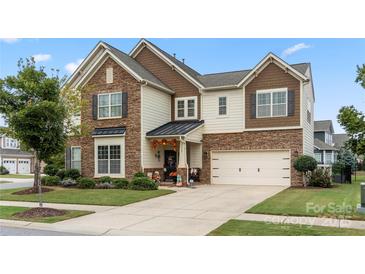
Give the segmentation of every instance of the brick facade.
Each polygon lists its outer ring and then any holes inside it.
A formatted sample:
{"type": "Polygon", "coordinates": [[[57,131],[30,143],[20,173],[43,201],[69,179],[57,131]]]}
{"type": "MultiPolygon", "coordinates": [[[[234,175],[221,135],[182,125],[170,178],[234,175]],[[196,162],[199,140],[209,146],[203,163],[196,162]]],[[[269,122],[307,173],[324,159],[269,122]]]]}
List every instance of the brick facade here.
{"type": "Polygon", "coordinates": [[[286,72],[275,64],[271,63],[254,79],[245,87],[245,124],[246,128],[264,128],[277,127],[300,126],[300,81],[293,77],[293,76],[286,72]],[[255,94],[257,90],[282,88],[287,87],[289,91],[292,90],[295,92],[295,110],[293,116],[280,117],[262,118],[251,118],[251,94],[255,94]]]}
{"type": "Polygon", "coordinates": [[[286,149],[290,149],[291,153],[291,185],[303,185],[302,176],[293,168],[293,164],[296,158],[303,153],[303,133],[302,129],[295,129],[291,130],[261,131],[239,133],[217,134],[203,134],[203,165],[201,177],[201,183],[209,184],[211,175],[211,160],[210,158],[212,150],[255,150],[286,149]]]}
{"type": "Polygon", "coordinates": [[[118,127],[122,126],[126,127],[125,146],[125,173],[127,178],[132,178],[134,173],[141,171],[141,97],[141,87],[139,82],[135,79],[119,65],[109,58],[97,71],[88,82],[82,93],[82,99],[85,104],[81,114],[81,124],[87,127],[87,132],[83,137],[77,138],[70,138],[69,142],[69,146],[81,146],[81,164],[82,162],[81,172],[83,176],[94,177],[94,141],[90,133],[96,128],[118,127]],[[117,91],[124,92],[128,92],[128,114],[127,118],[108,119],[98,120],[93,120],[92,111],[92,96],[97,94],[108,93],[117,91]],[[113,84],[106,84],[106,68],[113,67],[113,84]]]}
{"type": "Polygon", "coordinates": [[[175,92],[171,100],[171,117],[174,121],[175,113],[175,98],[182,97],[197,96],[198,100],[197,102],[198,114],[198,120],[201,117],[200,112],[201,114],[200,94],[198,88],[196,87],[187,80],[147,48],[146,47],[134,58],[164,83],[171,89],[175,92]]]}

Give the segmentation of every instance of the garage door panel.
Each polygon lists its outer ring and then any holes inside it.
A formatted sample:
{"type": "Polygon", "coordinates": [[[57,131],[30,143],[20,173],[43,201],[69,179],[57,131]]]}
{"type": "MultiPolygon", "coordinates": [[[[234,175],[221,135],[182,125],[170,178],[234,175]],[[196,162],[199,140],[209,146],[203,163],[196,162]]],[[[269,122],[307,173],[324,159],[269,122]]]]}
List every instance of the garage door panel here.
{"type": "Polygon", "coordinates": [[[211,165],[212,179],[212,184],[231,184],[254,185],[290,185],[290,164],[289,151],[259,151],[241,152],[234,151],[230,152],[213,152],[211,165]]]}

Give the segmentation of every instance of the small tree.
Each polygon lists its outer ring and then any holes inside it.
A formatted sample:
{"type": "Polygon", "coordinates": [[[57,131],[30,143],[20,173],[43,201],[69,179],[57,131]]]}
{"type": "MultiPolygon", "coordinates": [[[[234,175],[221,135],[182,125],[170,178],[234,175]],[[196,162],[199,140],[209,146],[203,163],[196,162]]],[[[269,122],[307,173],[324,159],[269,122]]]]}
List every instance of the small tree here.
{"type": "Polygon", "coordinates": [[[307,183],[309,179],[310,174],[317,168],[317,162],[313,157],[305,155],[302,155],[297,158],[294,163],[294,167],[297,171],[301,172],[304,176],[304,186],[307,186],[307,183]]]}

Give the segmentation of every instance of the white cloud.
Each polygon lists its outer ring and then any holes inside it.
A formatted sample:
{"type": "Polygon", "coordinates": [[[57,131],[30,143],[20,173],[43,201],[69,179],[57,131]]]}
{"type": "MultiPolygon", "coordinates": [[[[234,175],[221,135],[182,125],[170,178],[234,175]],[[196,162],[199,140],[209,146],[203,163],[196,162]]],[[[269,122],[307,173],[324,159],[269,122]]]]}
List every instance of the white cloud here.
{"type": "Polygon", "coordinates": [[[297,44],[284,50],[282,54],[285,58],[286,57],[293,54],[298,51],[302,50],[303,49],[309,48],[312,46],[304,43],[300,43],[298,44],[297,44]]]}
{"type": "Polygon", "coordinates": [[[51,55],[49,54],[38,54],[31,56],[33,57],[35,62],[38,62],[47,61],[51,59],[51,55]]]}
{"type": "Polygon", "coordinates": [[[78,59],[77,61],[69,63],[65,66],[65,68],[69,73],[73,73],[82,62],[85,59],[78,59]]]}
{"type": "Polygon", "coordinates": [[[6,43],[11,44],[16,42],[20,40],[21,39],[15,38],[0,38],[0,41],[2,41],[6,43]]]}

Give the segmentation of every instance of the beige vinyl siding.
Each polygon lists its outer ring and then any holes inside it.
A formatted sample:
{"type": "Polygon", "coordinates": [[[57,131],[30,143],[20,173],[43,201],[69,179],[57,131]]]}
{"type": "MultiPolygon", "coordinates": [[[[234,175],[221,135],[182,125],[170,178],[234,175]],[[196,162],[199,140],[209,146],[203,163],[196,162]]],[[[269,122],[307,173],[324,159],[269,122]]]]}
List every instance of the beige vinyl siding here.
{"type": "MultiPolygon", "coordinates": [[[[314,104],[314,100],[312,90],[313,86],[311,81],[303,84],[302,101],[302,110],[303,132],[303,154],[314,157],[314,104]],[[308,99],[311,106],[311,123],[308,123],[307,118],[307,109],[308,99]]],[[[307,74],[309,73],[309,69],[308,68],[307,74]]]]}
{"type": "Polygon", "coordinates": [[[190,153],[190,168],[202,168],[202,144],[193,143],[189,143],[190,153]]]}
{"type": "Polygon", "coordinates": [[[145,137],[147,132],[156,128],[170,121],[171,121],[171,96],[163,92],[148,86],[141,86],[142,92],[142,110],[141,108],[142,118],[141,116],[142,122],[142,166],[144,168],[162,168],[164,161],[164,154],[162,149],[160,149],[160,162],[155,156],[156,152],[151,147],[149,139],[145,137]]]}
{"type": "Polygon", "coordinates": [[[199,143],[201,143],[203,138],[202,133],[203,135],[204,126],[200,126],[200,127],[194,130],[190,133],[187,135],[186,140],[190,142],[199,143]]]}
{"type": "Polygon", "coordinates": [[[212,91],[203,93],[203,103],[202,110],[204,122],[204,133],[217,133],[234,132],[238,132],[243,131],[244,118],[244,114],[243,89],[236,89],[232,90],[212,91]],[[219,97],[223,97],[227,97],[227,115],[221,116],[219,114],[219,97]]]}

